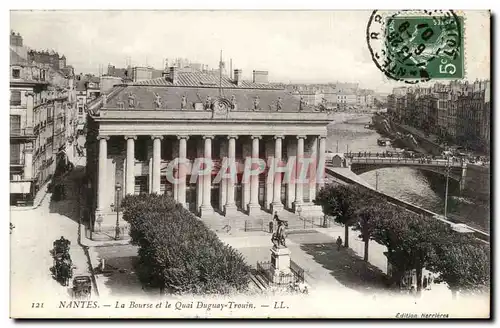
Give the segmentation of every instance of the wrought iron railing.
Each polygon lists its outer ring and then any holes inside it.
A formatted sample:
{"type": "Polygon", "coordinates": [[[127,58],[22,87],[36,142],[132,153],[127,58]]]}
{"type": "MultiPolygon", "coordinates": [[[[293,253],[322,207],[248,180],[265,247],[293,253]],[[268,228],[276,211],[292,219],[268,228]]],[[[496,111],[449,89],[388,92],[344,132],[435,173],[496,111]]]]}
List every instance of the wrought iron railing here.
{"type": "Polygon", "coordinates": [[[34,131],[32,127],[20,128],[11,127],[10,130],[11,137],[12,136],[32,136],[34,135],[34,131]]]}
{"type": "Polygon", "coordinates": [[[305,283],[305,273],[303,269],[294,262],[290,260],[290,273],[286,273],[282,272],[275,276],[273,270],[271,262],[257,262],[257,272],[263,276],[267,280],[268,284],[272,286],[281,285],[288,285],[298,283],[305,283]]]}

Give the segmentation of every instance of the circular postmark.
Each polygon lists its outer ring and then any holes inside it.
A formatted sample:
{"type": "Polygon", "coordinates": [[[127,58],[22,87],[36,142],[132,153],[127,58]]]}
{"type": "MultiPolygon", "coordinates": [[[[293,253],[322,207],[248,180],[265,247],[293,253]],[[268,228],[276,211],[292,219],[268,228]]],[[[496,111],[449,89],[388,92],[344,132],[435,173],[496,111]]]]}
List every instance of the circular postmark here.
{"type": "Polygon", "coordinates": [[[433,79],[452,79],[463,78],[464,73],[463,54],[463,21],[453,10],[419,10],[385,11],[374,10],[367,25],[366,35],[367,43],[372,59],[378,68],[388,77],[394,80],[410,83],[424,82],[433,79]]]}

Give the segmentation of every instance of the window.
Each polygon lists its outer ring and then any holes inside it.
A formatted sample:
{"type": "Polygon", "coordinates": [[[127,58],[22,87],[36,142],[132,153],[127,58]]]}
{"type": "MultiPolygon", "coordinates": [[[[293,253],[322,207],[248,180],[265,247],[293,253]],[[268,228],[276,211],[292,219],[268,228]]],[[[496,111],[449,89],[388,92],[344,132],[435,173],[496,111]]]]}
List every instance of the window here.
{"type": "Polygon", "coordinates": [[[83,115],[83,108],[84,107],[80,106],[78,108],[78,113],[79,115],[83,115]]]}
{"type": "Polygon", "coordinates": [[[13,164],[20,164],[21,160],[20,144],[11,144],[10,151],[10,163],[13,164]]]}
{"type": "Polygon", "coordinates": [[[17,79],[20,78],[20,69],[12,69],[12,77],[17,79]]]}
{"type": "Polygon", "coordinates": [[[11,94],[10,103],[11,106],[20,106],[21,104],[21,91],[15,90],[11,90],[11,94]]]}
{"type": "Polygon", "coordinates": [[[11,134],[20,134],[21,124],[21,116],[19,115],[10,115],[10,128],[11,134]]]}

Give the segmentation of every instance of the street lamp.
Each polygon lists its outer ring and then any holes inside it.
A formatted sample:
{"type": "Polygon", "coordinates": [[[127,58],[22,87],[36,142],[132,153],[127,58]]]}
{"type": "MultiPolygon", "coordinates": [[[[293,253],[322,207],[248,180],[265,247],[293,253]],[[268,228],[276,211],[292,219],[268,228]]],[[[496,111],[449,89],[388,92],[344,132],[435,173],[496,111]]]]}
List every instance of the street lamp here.
{"type": "MultiPolygon", "coordinates": [[[[86,202],[85,206],[87,209],[90,207],[89,204],[89,200],[91,196],[91,189],[92,185],[90,179],[87,180],[87,185],[86,196],[85,198],[86,202]]],[[[94,229],[93,214],[94,213],[89,213],[89,211],[87,210],[86,216],[87,214],[89,218],[90,230],[90,240],[92,240],[92,234],[94,229]]]]}
{"type": "Polygon", "coordinates": [[[118,240],[120,237],[119,217],[119,192],[121,191],[121,187],[120,183],[116,183],[115,187],[116,195],[116,212],[117,214],[116,219],[115,236],[115,240],[118,240]]]}
{"type": "MultiPolygon", "coordinates": [[[[299,205],[296,210],[299,216],[299,220],[302,219],[301,215],[302,209],[299,205]]],[[[305,226],[306,224],[304,219],[304,228],[305,230],[305,226]]]]}
{"type": "Polygon", "coordinates": [[[445,195],[444,212],[444,216],[446,220],[447,214],[448,194],[448,189],[449,175],[451,167],[450,166],[449,159],[448,159],[446,167],[446,178],[445,195]]]}

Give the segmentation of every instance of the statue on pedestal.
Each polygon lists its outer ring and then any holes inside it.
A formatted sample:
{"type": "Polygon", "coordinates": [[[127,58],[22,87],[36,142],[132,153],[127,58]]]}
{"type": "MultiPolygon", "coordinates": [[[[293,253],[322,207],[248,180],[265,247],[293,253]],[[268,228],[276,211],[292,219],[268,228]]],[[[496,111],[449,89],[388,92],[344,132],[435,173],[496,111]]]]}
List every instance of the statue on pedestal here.
{"type": "Polygon", "coordinates": [[[286,235],[286,230],[288,227],[288,222],[284,220],[279,220],[281,219],[277,218],[276,219],[278,225],[277,230],[272,236],[271,240],[273,243],[275,248],[286,247],[286,239],[285,241],[286,235]]]}

